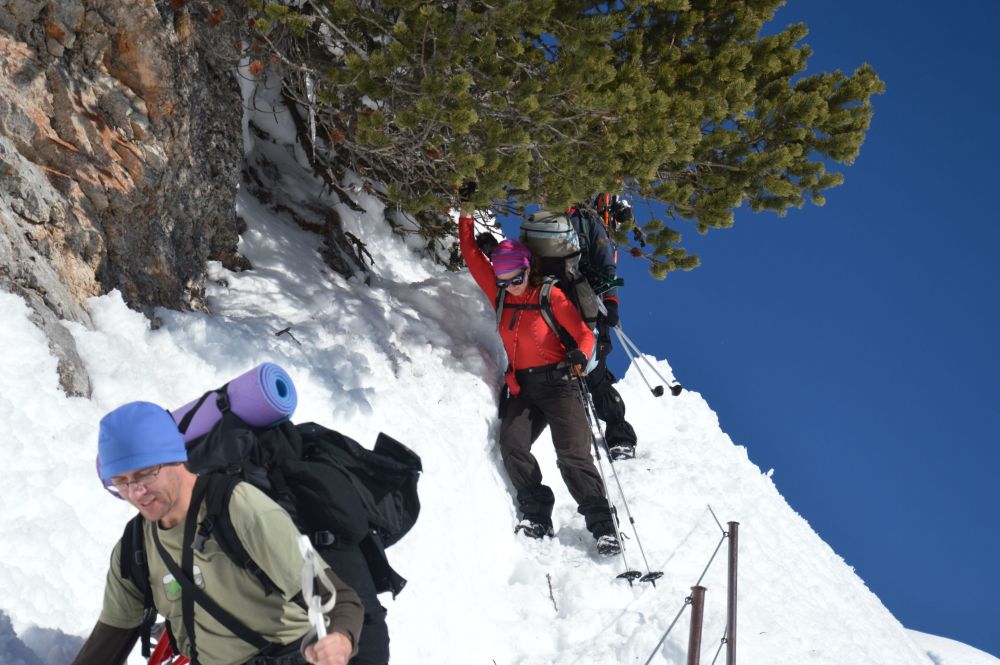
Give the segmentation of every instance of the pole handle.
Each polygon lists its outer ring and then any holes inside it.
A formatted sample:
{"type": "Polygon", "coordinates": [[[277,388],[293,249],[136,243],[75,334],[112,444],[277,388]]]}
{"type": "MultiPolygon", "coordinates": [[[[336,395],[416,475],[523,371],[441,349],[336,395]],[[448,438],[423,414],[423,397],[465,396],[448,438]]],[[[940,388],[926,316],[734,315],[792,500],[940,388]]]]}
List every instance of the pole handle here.
{"type": "Polygon", "coordinates": [[[325,573],[325,563],[315,550],[307,536],[299,535],[298,545],[304,561],[302,571],[302,594],[307,606],[309,620],[319,640],[327,635],[326,618],[325,614],[333,608],[336,602],[336,591],[331,581],[325,573]],[[321,595],[315,592],[315,582],[318,578],[320,586],[330,593],[330,597],[326,603],[322,602],[321,595]]]}

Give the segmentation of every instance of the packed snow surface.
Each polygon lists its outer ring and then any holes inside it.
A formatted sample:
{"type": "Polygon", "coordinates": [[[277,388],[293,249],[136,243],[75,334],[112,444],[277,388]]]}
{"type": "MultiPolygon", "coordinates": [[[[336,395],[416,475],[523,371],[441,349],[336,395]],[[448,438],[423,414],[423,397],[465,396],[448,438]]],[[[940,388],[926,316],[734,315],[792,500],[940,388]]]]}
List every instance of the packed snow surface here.
{"type": "MultiPolygon", "coordinates": [[[[0,417],[7,437],[0,498],[0,603],[18,633],[46,627],[85,637],[99,614],[108,556],[132,510],[103,491],[94,472],[99,417],[124,402],[143,398],[173,409],[264,361],[276,362],[292,375],[300,399],[295,421],[313,421],[337,429],[370,447],[381,430],[407,444],[423,458],[422,515],[411,533],[389,551],[390,560],[410,582],[396,601],[384,595],[396,665],[685,663],[690,611],[684,604],[698,580],[707,588],[702,662],[711,662],[726,628],[727,522],[739,522],[738,653],[740,662],[774,665],[997,665],[998,660],[964,646],[905,630],[853,572],[784,501],[773,483],[720,428],[717,417],[697,391],[654,398],[633,366],[618,385],[640,440],[637,459],[614,465],[642,544],[623,519],[628,567],[664,573],[656,584],[622,582],[623,559],[599,557],[558,473],[547,433],[535,445],[547,483],[556,491],[555,538],[533,542],[513,534],[517,516],[496,447],[496,398],[505,361],[489,305],[467,273],[450,273],[414,251],[382,222],[382,205],[355,186],[361,214],[331,200],[348,230],[365,241],[375,260],[369,277],[346,280],[330,272],[316,251],[320,242],[241,190],[237,209],[249,225],[239,247],[255,268],[236,275],[213,263],[207,290],[211,314],[160,310],[155,324],[125,306],[117,291],[88,301],[96,329],[69,324],[93,382],[92,398],[67,398],[58,385],[55,360],[20,297],[0,291],[0,417]]],[[[285,156],[286,190],[321,199],[322,184],[294,168],[300,159],[291,151],[285,156]]],[[[624,518],[626,505],[609,475],[610,496],[624,518]]],[[[674,379],[666,360],[651,358],[665,378],[674,379]]]]}
{"type": "MultiPolygon", "coordinates": [[[[405,442],[423,457],[422,516],[409,536],[390,550],[392,562],[411,582],[395,602],[387,597],[394,663],[578,663],[685,662],[689,611],[654,652],[719,545],[721,549],[706,572],[705,653],[713,655],[726,626],[726,522],[740,522],[738,650],[743,662],[908,665],[933,662],[929,645],[918,646],[853,572],[782,499],[774,485],[720,429],[715,415],[697,392],[654,398],[633,367],[619,384],[641,442],[637,459],[615,464],[642,542],[626,540],[630,567],[664,572],[657,585],[619,581],[623,560],[600,558],[558,474],[547,434],[535,444],[547,480],[556,492],[556,538],[537,543],[514,535],[515,511],[495,446],[496,402],[503,358],[488,304],[467,275],[440,270],[380,232],[374,220],[358,218],[355,230],[380,250],[370,285],[329,274],[315,251],[317,240],[241,196],[240,209],[250,223],[241,247],[255,268],[237,275],[213,265],[209,296],[213,315],[160,311],[157,330],[114,293],[89,301],[97,329],[70,325],[95,386],[92,399],[67,398],[58,387],[55,361],[21,298],[0,292],[0,417],[7,426],[7,462],[0,490],[0,608],[11,616],[16,630],[40,625],[84,636],[97,618],[108,554],[131,510],[102,491],[94,472],[97,425],[102,414],[128,400],[145,399],[174,408],[265,360],[278,363],[291,374],[301,399],[295,420],[325,423],[370,446],[380,430],[405,442]],[[391,262],[391,278],[379,269],[391,262]]],[[[616,483],[609,479],[612,498],[624,514],[616,483]]],[[[661,374],[673,378],[668,363],[655,359],[661,374]]],[[[364,200],[373,214],[379,204],[364,200]]]]}
{"type": "Polygon", "coordinates": [[[928,634],[913,630],[908,630],[910,636],[926,653],[934,665],[996,665],[1000,660],[989,654],[969,645],[946,638],[928,634]]]}

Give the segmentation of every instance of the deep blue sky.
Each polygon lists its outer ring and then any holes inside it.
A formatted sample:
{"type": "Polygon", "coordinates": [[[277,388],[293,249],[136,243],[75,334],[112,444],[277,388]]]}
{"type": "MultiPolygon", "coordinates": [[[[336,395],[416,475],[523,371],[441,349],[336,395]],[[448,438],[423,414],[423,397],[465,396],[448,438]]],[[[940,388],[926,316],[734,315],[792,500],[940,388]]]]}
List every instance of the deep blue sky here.
{"type": "MultiPolygon", "coordinates": [[[[623,326],[643,350],[669,359],[679,380],[706,397],[727,432],[763,470],[775,468],[774,482],[789,502],[858,573],[906,627],[957,639],[1000,657],[1000,395],[1000,175],[998,138],[1000,1],[966,0],[956,3],[792,0],[776,16],[778,26],[803,21],[809,26],[810,70],[852,70],[868,61],[886,83],[886,94],[876,97],[874,122],[858,160],[844,170],[846,182],[828,193],[826,206],[791,210],[787,216],[739,214],[735,226],[700,237],[691,227],[678,226],[703,266],[653,284],[626,255],[620,260],[628,283],[622,291],[623,326]]],[[[619,350],[613,366],[623,367],[625,356],[619,350]]]]}
{"type": "MultiPolygon", "coordinates": [[[[775,468],[774,482],[788,501],[859,575],[906,627],[956,639],[1000,657],[1000,405],[1000,221],[996,208],[1000,185],[998,113],[1000,69],[1000,1],[966,0],[956,3],[792,0],[777,14],[776,26],[805,21],[814,53],[808,71],[850,70],[870,62],[888,86],[875,100],[875,118],[859,159],[844,170],[845,184],[827,192],[827,205],[790,211],[786,217],[740,212],[734,227],[699,236],[690,224],[678,223],[689,250],[701,255],[703,267],[653,283],[636,259],[623,255],[619,266],[628,284],[621,290],[623,327],[645,352],[668,358],[680,382],[703,394],[718,415],[723,428],[763,470],[775,468]]],[[[611,365],[620,374],[627,358],[617,349],[611,365]]]]}

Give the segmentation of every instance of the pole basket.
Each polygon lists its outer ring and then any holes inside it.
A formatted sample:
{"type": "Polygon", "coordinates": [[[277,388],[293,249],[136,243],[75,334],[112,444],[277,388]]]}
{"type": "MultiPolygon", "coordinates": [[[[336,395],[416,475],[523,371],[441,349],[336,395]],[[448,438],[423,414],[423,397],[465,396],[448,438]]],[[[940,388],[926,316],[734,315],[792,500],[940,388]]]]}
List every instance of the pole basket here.
{"type": "Polygon", "coordinates": [[[626,580],[631,587],[635,580],[642,578],[642,574],[638,571],[634,570],[629,570],[616,576],[618,579],[622,579],[626,580]]]}
{"type": "Polygon", "coordinates": [[[651,583],[654,587],[656,586],[655,582],[665,574],[661,571],[651,571],[645,575],[640,578],[640,581],[645,582],[651,583]]]}

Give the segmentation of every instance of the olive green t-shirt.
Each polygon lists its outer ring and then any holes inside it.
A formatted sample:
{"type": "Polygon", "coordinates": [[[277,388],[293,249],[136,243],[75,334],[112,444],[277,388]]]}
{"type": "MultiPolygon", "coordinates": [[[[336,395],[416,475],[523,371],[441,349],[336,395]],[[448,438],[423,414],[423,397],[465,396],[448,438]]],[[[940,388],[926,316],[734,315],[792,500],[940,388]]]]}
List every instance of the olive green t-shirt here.
{"type": "MultiPolygon", "coordinates": [[[[246,626],[269,641],[289,644],[309,631],[308,615],[302,607],[289,600],[301,591],[301,575],[304,561],[298,546],[299,533],[285,510],[256,488],[246,483],[239,483],[234,489],[229,506],[232,523],[244,546],[252,558],[282,592],[267,595],[259,582],[252,574],[238,566],[222,552],[214,538],[209,538],[202,552],[194,552],[194,582],[207,594],[246,626]]],[[[149,564],[153,599],[158,612],[168,619],[181,653],[190,656],[190,641],[182,618],[181,589],[159,556],[151,534],[156,527],[162,545],[179,566],[185,522],[165,531],[149,521],[144,521],[145,547],[149,564]]],[[[258,649],[233,635],[196,602],[194,612],[196,643],[200,661],[208,665],[240,665],[255,655],[258,649]]],[[[144,602],[138,588],[120,575],[120,541],[112,555],[100,621],[115,628],[134,628],[141,624],[144,602]]],[[[205,517],[206,508],[203,503],[198,516],[199,523],[205,517]]]]}

